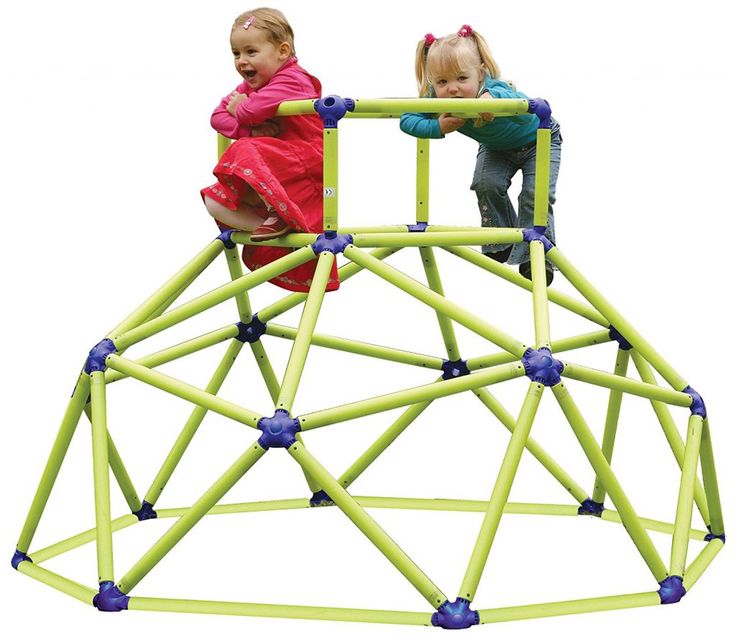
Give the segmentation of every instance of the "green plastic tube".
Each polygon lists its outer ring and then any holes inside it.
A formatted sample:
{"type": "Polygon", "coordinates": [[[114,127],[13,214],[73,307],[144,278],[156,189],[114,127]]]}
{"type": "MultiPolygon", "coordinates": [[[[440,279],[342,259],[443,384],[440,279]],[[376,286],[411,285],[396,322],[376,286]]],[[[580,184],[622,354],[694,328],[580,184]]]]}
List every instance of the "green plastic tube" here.
{"type": "Polygon", "coordinates": [[[429,139],[424,139],[418,138],[416,146],[416,219],[417,223],[429,221],[429,200],[430,150],[429,139]]]}
{"type": "Polygon", "coordinates": [[[549,189],[551,149],[551,130],[548,128],[538,128],[536,140],[536,161],[535,184],[534,213],[534,226],[546,227],[548,223],[549,189]]]}
{"type": "Polygon", "coordinates": [[[59,575],[28,561],[24,561],[18,565],[18,571],[35,579],[43,583],[91,606],[94,597],[99,591],[87,587],[59,575]]]}
{"type": "Polygon", "coordinates": [[[325,231],[337,231],[338,227],[338,129],[336,127],[331,129],[325,128],[323,132],[323,146],[324,150],[323,161],[323,226],[325,231]]]}
{"type": "Polygon", "coordinates": [[[715,466],[709,423],[707,417],[704,422],[701,443],[701,461],[703,476],[703,483],[707,499],[709,514],[708,520],[711,531],[716,536],[723,535],[725,530],[715,466]]]}
{"type": "Polygon", "coordinates": [[[531,241],[530,250],[532,273],[532,291],[535,337],[535,345],[537,349],[544,347],[549,349],[551,340],[545,266],[544,247],[540,241],[531,241]]]}
{"type": "Polygon", "coordinates": [[[479,534],[476,541],[460,590],[459,597],[473,601],[497,531],[523,451],[528,439],[532,424],[544,390],[544,386],[533,381],[529,388],[499,471],[479,534]]]}
{"type": "MultiPolygon", "coordinates": [[[[445,296],[434,253],[431,247],[420,247],[419,249],[429,288],[441,296],[445,296]]],[[[435,311],[445,346],[448,360],[456,361],[460,359],[460,354],[458,345],[453,326],[451,320],[440,311],[435,311]]]]}
{"type": "Polygon", "coordinates": [[[461,230],[441,232],[392,233],[382,234],[377,233],[359,234],[353,235],[353,244],[357,247],[420,247],[435,246],[439,247],[465,245],[479,245],[509,243],[520,243],[523,239],[521,231],[516,229],[505,229],[491,228],[479,229],[470,230],[461,230]]]}
{"type": "MultiPolygon", "coordinates": [[[[232,282],[239,279],[244,275],[239,252],[236,246],[225,250],[226,260],[232,282]]],[[[244,292],[235,296],[236,303],[241,322],[248,324],[252,318],[252,311],[251,306],[247,292],[244,292]]]]}
{"type": "Polygon", "coordinates": [[[691,563],[685,572],[683,579],[683,585],[686,590],[690,591],[694,585],[723,547],[724,543],[719,539],[712,539],[705,547],[695,559],[691,563]]]}

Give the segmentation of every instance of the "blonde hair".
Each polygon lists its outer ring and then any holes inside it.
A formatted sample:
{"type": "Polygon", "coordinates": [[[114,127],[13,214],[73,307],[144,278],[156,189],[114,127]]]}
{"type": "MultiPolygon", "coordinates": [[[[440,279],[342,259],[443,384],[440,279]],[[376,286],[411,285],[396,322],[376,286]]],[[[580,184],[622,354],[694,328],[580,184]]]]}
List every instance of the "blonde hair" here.
{"type": "Polygon", "coordinates": [[[491,53],[488,45],[484,38],[477,32],[470,30],[466,35],[454,34],[435,39],[431,35],[419,41],[416,51],[415,66],[416,79],[420,97],[425,97],[430,94],[431,82],[432,78],[429,72],[428,68],[438,69],[451,74],[459,73],[463,69],[479,67],[495,79],[500,77],[500,70],[491,53]]]}
{"type": "Polygon", "coordinates": [[[294,34],[291,26],[281,11],[271,8],[263,7],[251,10],[243,13],[235,19],[232,29],[254,27],[263,31],[266,35],[268,41],[277,46],[286,41],[290,45],[292,55],[295,55],[294,38],[294,34]]]}

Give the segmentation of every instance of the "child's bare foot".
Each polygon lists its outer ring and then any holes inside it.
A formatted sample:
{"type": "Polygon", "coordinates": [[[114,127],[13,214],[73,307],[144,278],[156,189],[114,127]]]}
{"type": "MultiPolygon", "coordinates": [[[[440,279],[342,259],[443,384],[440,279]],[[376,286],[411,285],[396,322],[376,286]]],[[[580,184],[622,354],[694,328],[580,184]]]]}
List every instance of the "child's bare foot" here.
{"type": "Polygon", "coordinates": [[[269,240],[280,237],[291,232],[294,229],[288,225],[280,216],[272,212],[263,222],[261,225],[253,230],[250,238],[252,242],[257,242],[269,240]]]}

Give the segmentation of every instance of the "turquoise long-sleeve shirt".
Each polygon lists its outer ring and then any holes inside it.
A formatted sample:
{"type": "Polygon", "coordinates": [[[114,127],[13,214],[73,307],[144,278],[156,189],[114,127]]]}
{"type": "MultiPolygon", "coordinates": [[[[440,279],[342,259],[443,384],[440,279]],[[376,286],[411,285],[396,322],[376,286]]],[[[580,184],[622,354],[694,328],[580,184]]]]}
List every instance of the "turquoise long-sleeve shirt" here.
{"type": "MultiPolygon", "coordinates": [[[[483,126],[475,127],[473,120],[469,120],[457,131],[495,150],[508,150],[520,147],[535,140],[539,121],[536,115],[529,114],[506,117],[497,117],[491,122],[483,122],[483,126]]],[[[444,138],[436,114],[416,113],[403,113],[400,119],[400,127],[403,132],[418,138],[444,138]]],[[[526,95],[514,89],[506,82],[492,78],[486,74],[480,94],[487,92],[494,98],[528,99],[526,95]]],[[[429,97],[436,97],[432,89],[429,97]]]]}

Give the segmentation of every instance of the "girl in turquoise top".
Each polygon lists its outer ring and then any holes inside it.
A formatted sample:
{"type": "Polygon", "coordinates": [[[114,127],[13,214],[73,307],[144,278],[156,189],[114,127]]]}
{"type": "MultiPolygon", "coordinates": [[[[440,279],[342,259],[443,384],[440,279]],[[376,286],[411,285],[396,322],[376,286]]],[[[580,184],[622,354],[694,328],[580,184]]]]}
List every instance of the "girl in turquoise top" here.
{"type": "MultiPolygon", "coordinates": [[[[441,138],[450,133],[457,131],[480,142],[471,189],[476,193],[483,227],[515,227],[524,228],[533,226],[534,182],[536,167],[536,132],[539,122],[536,115],[522,115],[495,119],[491,113],[482,113],[475,121],[456,118],[447,113],[438,116],[418,113],[404,113],[400,123],[402,131],[419,138],[441,138]],[[517,213],[508,195],[512,177],[521,169],[523,178],[517,213]]],[[[455,98],[528,98],[509,83],[501,79],[499,69],[484,38],[465,24],[457,33],[440,38],[428,34],[418,43],[416,59],[416,74],[420,97],[455,98]]],[[[531,280],[528,243],[482,246],[483,253],[497,261],[518,264],[520,273],[531,280]]],[[[562,141],[559,124],[553,118],[551,128],[551,152],[547,238],[555,242],[553,208],[562,141]]],[[[547,263],[547,284],[552,283],[553,269],[547,263]]]]}

